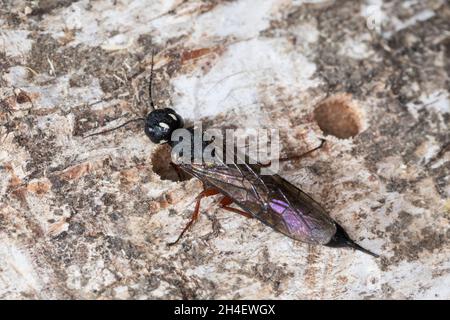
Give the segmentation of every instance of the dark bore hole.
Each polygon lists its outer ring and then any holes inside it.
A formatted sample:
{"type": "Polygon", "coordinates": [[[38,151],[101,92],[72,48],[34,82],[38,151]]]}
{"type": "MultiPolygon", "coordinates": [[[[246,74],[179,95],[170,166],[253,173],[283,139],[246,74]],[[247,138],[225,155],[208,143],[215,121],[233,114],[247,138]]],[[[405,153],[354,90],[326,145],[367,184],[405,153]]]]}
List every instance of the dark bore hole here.
{"type": "Polygon", "coordinates": [[[314,118],[323,132],[328,135],[332,135],[342,139],[350,138],[355,136],[363,130],[363,124],[362,115],[356,102],[352,100],[350,94],[338,94],[324,100],[318,105],[314,111],[314,118]]]}
{"type": "Polygon", "coordinates": [[[159,145],[155,151],[152,156],[152,163],[153,171],[159,175],[162,180],[178,181],[182,181],[189,180],[191,177],[180,169],[177,171],[173,165],[171,165],[171,160],[170,147],[167,145],[159,145]]]}
{"type": "Polygon", "coordinates": [[[16,99],[17,103],[22,104],[29,102],[32,102],[31,98],[23,91],[21,91],[16,95],[16,99]]]}

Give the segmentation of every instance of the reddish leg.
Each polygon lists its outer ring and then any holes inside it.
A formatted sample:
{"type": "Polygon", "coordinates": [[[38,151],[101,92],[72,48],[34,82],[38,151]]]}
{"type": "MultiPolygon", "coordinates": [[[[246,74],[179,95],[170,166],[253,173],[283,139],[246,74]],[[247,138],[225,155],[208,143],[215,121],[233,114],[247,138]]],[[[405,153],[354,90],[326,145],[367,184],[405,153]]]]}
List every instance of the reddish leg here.
{"type": "MultiPolygon", "coordinates": [[[[313,152],[321,148],[324,144],[326,140],[325,139],[321,139],[321,144],[317,147],[302,154],[298,155],[291,156],[280,158],[277,160],[280,162],[295,160],[297,160],[305,157],[310,155],[313,152]]],[[[271,165],[271,161],[269,161],[269,162],[265,164],[261,164],[261,167],[267,167],[271,165]]]]}
{"type": "Polygon", "coordinates": [[[226,196],[222,198],[219,204],[221,208],[232,212],[237,213],[247,218],[251,218],[254,217],[250,214],[242,210],[230,207],[229,205],[233,203],[233,200],[230,198],[226,196]]]}
{"type": "Polygon", "coordinates": [[[192,225],[198,218],[199,214],[201,199],[207,197],[215,195],[219,193],[217,190],[213,189],[205,189],[197,196],[197,200],[193,215],[192,215],[191,219],[187,224],[177,239],[173,242],[167,245],[171,246],[175,244],[181,239],[184,234],[192,225]]]}

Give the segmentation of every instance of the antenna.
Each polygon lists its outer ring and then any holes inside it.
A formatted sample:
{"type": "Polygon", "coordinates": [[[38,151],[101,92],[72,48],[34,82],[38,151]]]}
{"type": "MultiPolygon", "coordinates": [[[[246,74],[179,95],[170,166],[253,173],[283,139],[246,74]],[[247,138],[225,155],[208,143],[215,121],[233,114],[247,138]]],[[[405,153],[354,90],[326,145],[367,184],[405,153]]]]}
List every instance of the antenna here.
{"type": "MultiPolygon", "coordinates": [[[[152,111],[156,109],[153,99],[152,94],[152,85],[153,77],[154,61],[155,51],[153,48],[152,52],[151,61],[151,67],[149,83],[149,88],[148,86],[149,94],[149,98],[152,111]]],[[[93,136],[105,134],[113,131],[123,127],[129,124],[130,123],[140,121],[145,121],[145,118],[140,118],[132,119],[116,127],[102,131],[85,136],[84,138],[92,137],[93,136]]]]}
{"type": "Polygon", "coordinates": [[[82,138],[86,138],[111,132],[118,129],[123,127],[129,124],[130,123],[140,121],[145,121],[145,119],[143,118],[135,118],[137,119],[132,119],[116,127],[102,131],[85,136],[82,138]]]}
{"type": "Polygon", "coordinates": [[[149,83],[149,89],[148,87],[149,93],[149,97],[150,103],[152,110],[152,111],[156,109],[152,96],[152,85],[153,77],[154,59],[155,51],[153,48],[152,52],[151,61],[151,67],[149,83]]]}

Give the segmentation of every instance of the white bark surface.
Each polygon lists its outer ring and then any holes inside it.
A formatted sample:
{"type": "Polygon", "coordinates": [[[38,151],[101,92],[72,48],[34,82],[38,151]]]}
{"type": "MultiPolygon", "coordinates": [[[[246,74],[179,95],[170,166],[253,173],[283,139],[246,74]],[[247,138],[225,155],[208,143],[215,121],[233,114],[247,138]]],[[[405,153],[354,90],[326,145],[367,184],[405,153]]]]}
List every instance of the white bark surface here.
{"type": "Polygon", "coordinates": [[[0,2],[0,298],[147,299],[170,298],[307,299],[450,298],[450,183],[450,104],[449,100],[450,10],[446,1],[253,1],[143,1],[11,1],[0,2]],[[283,154],[297,154],[315,147],[322,136],[327,139],[326,147],[312,157],[283,165],[280,174],[318,200],[360,245],[384,256],[378,260],[359,252],[307,245],[293,241],[259,223],[217,208],[215,198],[203,202],[201,218],[178,246],[168,247],[188,221],[201,185],[197,180],[175,181],[164,148],[153,146],[139,125],[84,140],[83,135],[109,128],[147,112],[147,80],[149,76],[152,49],[156,50],[154,94],[159,107],[172,107],[188,121],[202,120],[205,126],[243,128],[280,128],[283,154]]]}

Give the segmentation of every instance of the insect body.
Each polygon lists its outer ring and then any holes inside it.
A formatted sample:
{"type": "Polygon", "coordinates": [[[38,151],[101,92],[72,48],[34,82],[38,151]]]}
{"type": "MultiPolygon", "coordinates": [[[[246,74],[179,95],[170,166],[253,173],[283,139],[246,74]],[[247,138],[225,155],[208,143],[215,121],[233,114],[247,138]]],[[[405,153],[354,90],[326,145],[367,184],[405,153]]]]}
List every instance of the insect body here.
{"type": "MultiPolygon", "coordinates": [[[[293,239],[312,244],[324,245],[332,247],[348,247],[356,249],[377,257],[377,255],[363,248],[351,240],[342,227],[329,217],[325,210],[311,197],[278,175],[260,175],[261,165],[230,163],[215,160],[214,162],[190,163],[182,163],[176,164],[180,169],[199,179],[204,183],[205,189],[197,199],[197,204],[191,220],[180,235],[176,242],[198,217],[201,198],[218,194],[223,196],[221,202],[222,208],[250,217],[256,218],[273,229],[293,239]],[[228,206],[232,203],[236,204],[241,210],[228,206]]],[[[183,120],[175,111],[169,108],[155,110],[149,113],[145,122],[145,132],[152,142],[160,144],[168,143],[172,148],[179,142],[171,140],[172,132],[183,127],[183,120]]],[[[194,128],[187,128],[193,133],[194,128]]]]}
{"type": "MultiPolygon", "coordinates": [[[[226,163],[215,158],[213,162],[204,161],[199,164],[195,162],[183,162],[175,164],[175,168],[183,171],[201,180],[205,188],[198,196],[194,212],[191,219],[178,238],[173,244],[177,242],[199,216],[201,198],[219,194],[223,196],[220,202],[221,207],[249,218],[255,218],[279,232],[293,239],[311,244],[324,245],[332,247],[347,247],[362,251],[375,257],[379,257],[355,243],[338,223],[331,219],[321,205],[308,195],[278,175],[260,175],[262,165],[250,164],[246,161],[226,163]],[[241,209],[229,206],[234,203],[241,209]]],[[[145,133],[153,143],[162,144],[169,144],[172,148],[176,146],[178,142],[171,139],[175,130],[183,128],[184,124],[180,115],[170,108],[156,109],[152,99],[153,55],[152,59],[149,88],[149,94],[152,111],[144,118],[133,119],[115,128],[92,134],[90,136],[106,133],[124,126],[131,122],[143,120],[145,124],[145,133]]],[[[193,142],[194,128],[187,128],[193,142]]],[[[202,151],[208,145],[209,141],[203,141],[201,145],[202,151]]],[[[192,146],[191,155],[197,147],[195,142],[192,146]]]]}

